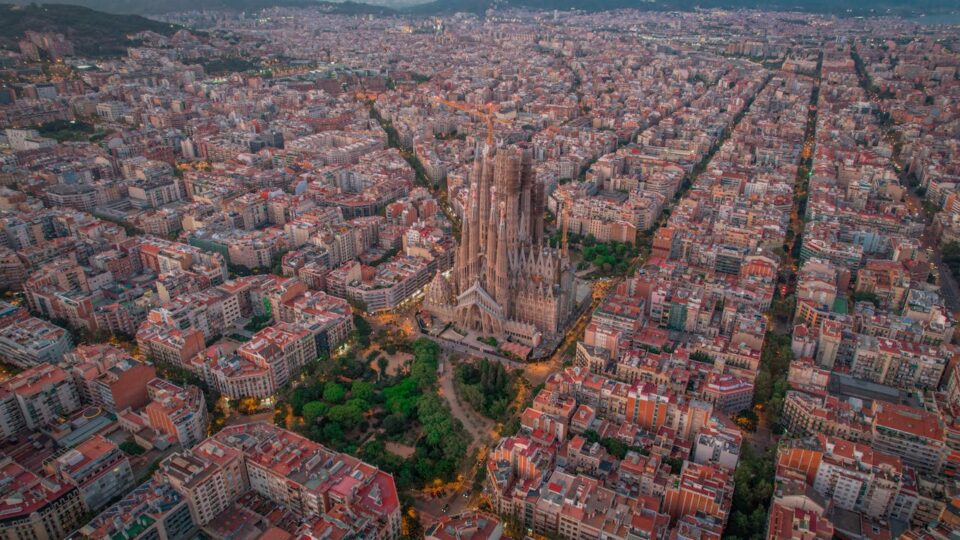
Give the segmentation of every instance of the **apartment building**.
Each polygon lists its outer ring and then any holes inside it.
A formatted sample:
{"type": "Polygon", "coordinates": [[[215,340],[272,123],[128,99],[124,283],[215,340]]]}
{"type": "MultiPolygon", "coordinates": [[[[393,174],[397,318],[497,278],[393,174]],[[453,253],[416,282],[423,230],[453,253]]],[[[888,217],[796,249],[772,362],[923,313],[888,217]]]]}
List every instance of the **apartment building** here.
{"type": "Polygon", "coordinates": [[[184,369],[188,366],[191,359],[203,350],[205,343],[205,337],[203,332],[188,325],[183,328],[169,326],[162,318],[152,313],[139,329],[136,337],[137,343],[144,355],[149,359],[157,363],[166,364],[184,369]]]}
{"type": "Polygon", "coordinates": [[[99,510],[113,499],[123,495],[134,486],[134,477],[128,456],[109,440],[98,434],[92,436],[73,448],[45,464],[44,469],[50,476],[58,481],[74,486],[78,489],[86,511],[90,512],[99,510]]]}
{"type": "Polygon", "coordinates": [[[754,386],[753,382],[734,375],[715,372],[711,372],[707,377],[700,395],[701,399],[711,403],[716,409],[729,414],[734,414],[748,408],[752,405],[754,386]]]}
{"type": "Polygon", "coordinates": [[[873,422],[871,426],[872,445],[876,450],[899,457],[905,465],[912,467],[922,474],[938,474],[942,468],[946,450],[943,420],[939,415],[911,407],[878,401],[874,406],[873,422]]]}
{"type": "Polygon", "coordinates": [[[362,304],[367,312],[374,313],[393,309],[426,286],[430,281],[432,274],[428,260],[418,257],[400,256],[375,268],[367,267],[353,261],[348,262],[330,273],[327,278],[328,282],[328,290],[331,294],[362,304]]]}
{"type": "Polygon", "coordinates": [[[206,441],[193,451],[175,453],[163,461],[158,474],[184,496],[190,507],[194,522],[201,526],[207,524],[223,511],[249,487],[242,470],[241,452],[213,441],[206,441]]]}
{"type": "Polygon", "coordinates": [[[6,496],[0,501],[0,537],[11,540],[27,540],[64,538],[78,527],[85,512],[84,504],[79,489],[68,482],[59,482],[54,479],[41,477],[25,468],[8,456],[1,456],[0,461],[0,483],[6,496]]]}
{"type": "Polygon", "coordinates": [[[24,430],[37,430],[58,419],[77,411],[81,406],[80,394],[72,377],[62,368],[48,364],[42,364],[21,373],[4,382],[0,387],[0,403],[2,403],[0,425],[4,430],[4,436],[9,437],[22,434],[24,430]]]}
{"type": "Polygon", "coordinates": [[[173,440],[185,447],[194,445],[206,436],[208,421],[208,417],[205,399],[200,389],[192,385],[183,388],[163,379],[155,378],[146,385],[151,402],[145,407],[144,412],[154,429],[169,436],[173,440]]]}
{"type": "Polygon", "coordinates": [[[265,423],[254,423],[228,427],[189,450],[172,455],[161,464],[158,476],[182,496],[189,506],[192,518],[197,525],[207,524],[232,504],[244,493],[251,490],[299,516],[304,522],[336,516],[349,515],[353,518],[341,525],[359,537],[396,540],[400,537],[400,502],[393,479],[390,475],[349,455],[336,453],[299,435],[265,423]]]}
{"type": "Polygon", "coordinates": [[[699,464],[705,464],[709,463],[716,464],[728,470],[734,471],[739,460],[742,441],[742,434],[737,430],[708,427],[703,429],[696,437],[694,450],[692,454],[692,461],[699,464]]]}
{"type": "Polygon", "coordinates": [[[675,521],[685,515],[701,513],[713,516],[725,522],[732,506],[733,486],[733,477],[731,472],[713,464],[700,464],[688,461],[684,463],[678,480],[665,489],[663,497],[663,510],[675,521]]]}
{"type": "MultiPolygon", "coordinates": [[[[245,397],[267,398],[276,394],[278,388],[272,371],[269,365],[261,364],[252,359],[238,353],[226,354],[217,345],[209,348],[203,353],[198,355],[192,360],[191,369],[202,376],[205,382],[223,395],[233,399],[241,399],[245,397]]],[[[271,348],[271,357],[276,356],[276,350],[271,348]]]]}
{"type": "Polygon", "coordinates": [[[466,538],[473,540],[498,540],[504,537],[503,525],[497,517],[483,512],[472,511],[450,516],[441,516],[438,521],[425,530],[425,540],[460,540],[466,538]]]}
{"type": "Polygon", "coordinates": [[[81,538],[90,540],[108,538],[116,538],[170,540],[184,540],[191,537],[196,533],[198,526],[193,518],[189,504],[182,494],[164,480],[153,477],[125,495],[119,502],[109,507],[80,529],[78,533],[81,538]]]}
{"type": "Polygon", "coordinates": [[[777,459],[778,477],[802,479],[820,495],[829,500],[834,507],[864,515],[870,519],[885,521],[892,519],[909,522],[919,501],[913,473],[898,456],[879,451],[866,444],[850,442],[836,437],[819,435],[812,437],[792,440],[779,449],[777,459]]]}
{"type": "Polygon", "coordinates": [[[922,345],[905,340],[859,334],[857,338],[850,374],[860,379],[895,387],[907,389],[920,388],[937,388],[947,364],[947,355],[942,349],[928,345],[922,345]]]}
{"type": "Polygon", "coordinates": [[[352,308],[348,302],[344,299],[321,292],[304,290],[301,294],[293,295],[282,302],[278,320],[295,324],[309,330],[314,337],[316,344],[316,351],[318,355],[334,350],[347,340],[355,329],[352,308]]]}
{"type": "Polygon", "coordinates": [[[69,371],[76,382],[82,401],[102,407],[111,412],[116,413],[128,408],[139,409],[148,403],[147,383],[156,376],[156,369],[153,365],[131,359],[127,352],[107,344],[79,345],[64,357],[63,367],[69,371]]]}
{"type": "Polygon", "coordinates": [[[28,368],[41,364],[59,362],[65,353],[69,351],[72,345],[70,334],[64,329],[44,320],[33,317],[28,317],[0,328],[0,356],[9,362],[22,368],[28,368]]]}
{"type": "Polygon", "coordinates": [[[242,315],[238,298],[215,287],[173,298],[170,302],[151,311],[141,328],[159,324],[171,328],[184,330],[195,329],[202,332],[205,340],[210,340],[220,336],[235,325],[242,315]]]}
{"type": "Polygon", "coordinates": [[[293,376],[298,375],[305,365],[317,359],[316,341],[309,330],[294,324],[281,323],[275,326],[268,327],[255,334],[252,339],[241,346],[238,353],[260,365],[269,368],[276,387],[285,387],[293,376]]]}
{"type": "Polygon", "coordinates": [[[831,509],[828,503],[821,498],[804,493],[799,487],[794,487],[783,493],[778,493],[772,502],[768,517],[766,540],[829,540],[835,537],[835,529],[829,515],[831,509]]]}

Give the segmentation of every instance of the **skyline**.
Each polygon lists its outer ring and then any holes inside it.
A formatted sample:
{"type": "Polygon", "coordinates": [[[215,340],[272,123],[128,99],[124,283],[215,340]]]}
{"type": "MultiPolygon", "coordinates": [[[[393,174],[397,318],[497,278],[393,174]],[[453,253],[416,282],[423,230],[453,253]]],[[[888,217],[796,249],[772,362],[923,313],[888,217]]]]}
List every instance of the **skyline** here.
{"type": "MultiPolygon", "coordinates": [[[[470,12],[481,14],[488,8],[527,8],[533,10],[582,10],[599,12],[617,9],[672,10],[690,11],[698,9],[735,9],[778,10],[836,14],[841,16],[862,15],[892,15],[957,14],[957,6],[949,0],[882,0],[869,5],[852,2],[825,2],[821,0],[778,0],[779,3],[760,2],[755,0],[707,0],[694,2],[690,0],[657,0],[619,0],[600,2],[592,0],[372,0],[366,3],[353,0],[203,0],[199,3],[172,2],[159,5],[129,0],[68,0],[64,2],[45,0],[39,4],[72,4],[113,13],[132,14],[160,14],[194,9],[235,10],[257,11],[268,7],[299,7],[322,6],[335,11],[346,5],[346,14],[375,13],[379,15],[424,16],[470,12]]],[[[31,2],[15,1],[11,4],[27,5],[31,2]]]]}
{"type": "Polygon", "coordinates": [[[0,486],[0,537],[21,540],[76,538],[289,540],[336,539],[521,540],[948,540],[960,533],[960,37],[957,27],[921,24],[928,17],[864,17],[775,10],[671,9],[561,10],[555,0],[503,0],[496,9],[468,0],[427,16],[356,5],[270,5],[243,0],[246,10],[196,10],[212,0],[202,0],[150,18],[111,14],[65,5],[0,6],[0,105],[0,486]]]}

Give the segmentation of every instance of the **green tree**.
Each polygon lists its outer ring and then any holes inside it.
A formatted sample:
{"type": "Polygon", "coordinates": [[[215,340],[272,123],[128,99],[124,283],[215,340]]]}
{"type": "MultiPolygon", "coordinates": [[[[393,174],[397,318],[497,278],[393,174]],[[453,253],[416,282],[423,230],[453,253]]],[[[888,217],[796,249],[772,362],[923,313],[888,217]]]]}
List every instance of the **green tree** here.
{"type": "Polygon", "coordinates": [[[671,473],[677,475],[681,473],[684,461],[683,459],[672,457],[668,457],[663,460],[663,462],[671,467],[671,473]]]}
{"type": "Polygon", "coordinates": [[[371,409],[371,406],[369,401],[362,399],[356,399],[352,398],[346,401],[346,405],[357,408],[361,413],[365,413],[371,409]]]}
{"type": "Polygon", "coordinates": [[[763,403],[769,400],[772,395],[772,384],[771,375],[768,369],[762,368],[758,372],[754,382],[754,392],[755,402],[759,403],[763,403]]]}
{"type": "Polygon", "coordinates": [[[329,382],[325,384],[323,392],[323,400],[329,403],[341,403],[344,399],[346,395],[345,389],[339,384],[333,382],[329,382]]]}
{"type": "Polygon", "coordinates": [[[701,351],[696,351],[689,355],[690,359],[698,362],[712,364],[716,361],[708,354],[701,351]]]}
{"type": "Polygon", "coordinates": [[[601,439],[600,444],[613,456],[622,460],[626,455],[629,449],[626,444],[618,439],[608,437],[601,439]]]}
{"type": "Polygon", "coordinates": [[[118,447],[125,453],[133,456],[145,454],[146,450],[135,442],[131,440],[123,441],[118,447]]]}
{"type": "Polygon", "coordinates": [[[879,301],[879,298],[876,293],[864,291],[858,291],[853,293],[852,297],[855,302],[859,302],[863,301],[870,302],[876,305],[879,301]]]}
{"type": "Polygon", "coordinates": [[[411,511],[412,505],[408,509],[403,512],[403,540],[418,540],[424,538],[424,530],[422,525],[416,515],[416,510],[411,511]]]}
{"type": "Polygon", "coordinates": [[[438,363],[439,346],[432,341],[422,338],[414,342],[414,360],[411,367],[410,373],[410,377],[415,383],[419,389],[424,390],[432,387],[436,384],[438,363]]]}
{"type": "Polygon", "coordinates": [[[757,414],[751,409],[743,409],[734,416],[734,422],[740,427],[751,432],[755,431],[759,420],[757,414]]]}
{"type": "Polygon", "coordinates": [[[410,418],[416,409],[419,392],[412,378],[408,378],[395,385],[385,388],[383,391],[386,409],[392,413],[399,414],[404,418],[410,418]]]}
{"type": "Polygon", "coordinates": [[[392,436],[398,435],[407,430],[407,424],[402,415],[396,414],[389,414],[382,420],[381,427],[383,428],[387,435],[392,436]]]}
{"type": "Polygon", "coordinates": [[[328,412],[329,408],[327,404],[320,401],[313,401],[306,403],[303,407],[303,416],[305,421],[308,425],[316,423],[316,420],[324,416],[328,412]]]}
{"type": "Polygon", "coordinates": [[[363,411],[356,406],[349,404],[343,405],[335,405],[329,409],[328,417],[331,421],[339,424],[348,430],[358,427],[363,421],[363,411]]]}
{"type": "Polygon", "coordinates": [[[344,435],[341,426],[335,422],[328,422],[322,429],[322,439],[318,442],[326,442],[337,443],[343,440],[344,435]]]}
{"type": "Polygon", "coordinates": [[[365,381],[353,381],[350,394],[352,399],[361,399],[369,402],[373,400],[375,393],[375,389],[373,384],[365,381]]]}
{"type": "Polygon", "coordinates": [[[508,398],[501,398],[490,403],[486,409],[487,415],[492,418],[499,418],[505,415],[508,410],[510,402],[508,398]]]}
{"type": "Polygon", "coordinates": [[[957,278],[960,273],[960,243],[956,242],[948,242],[942,246],[942,262],[950,268],[952,274],[957,278]]]}
{"type": "Polygon", "coordinates": [[[381,356],[377,358],[378,373],[381,379],[387,375],[387,371],[389,364],[389,360],[385,357],[381,356]]]}
{"type": "Polygon", "coordinates": [[[356,329],[360,344],[364,347],[370,346],[370,337],[372,330],[370,325],[362,316],[355,314],[353,317],[354,325],[356,329]]]}
{"type": "Polygon", "coordinates": [[[761,458],[755,455],[751,445],[744,445],[741,450],[741,456],[734,476],[735,486],[733,498],[733,511],[728,526],[727,534],[731,537],[744,538],[762,538],[766,524],[766,510],[773,492],[773,484],[775,467],[773,450],[768,450],[761,458]]]}
{"type": "Polygon", "coordinates": [[[796,300],[795,296],[791,295],[785,298],[775,300],[771,306],[771,314],[778,319],[785,322],[789,322],[793,316],[796,309],[796,300]]]}
{"type": "Polygon", "coordinates": [[[322,385],[311,385],[309,386],[300,386],[294,389],[289,395],[287,400],[291,407],[294,415],[298,416],[302,415],[304,406],[307,402],[318,400],[322,397],[323,391],[322,385]]]}
{"type": "Polygon", "coordinates": [[[514,394],[513,390],[517,380],[500,363],[486,359],[482,359],[474,363],[464,363],[457,365],[454,369],[454,381],[458,395],[480,413],[495,420],[500,420],[507,414],[514,394]]]}
{"type": "Polygon", "coordinates": [[[463,385],[460,390],[460,396],[476,410],[481,411],[485,411],[485,403],[486,399],[483,393],[480,385],[463,385]]]}
{"type": "Polygon", "coordinates": [[[368,363],[358,359],[350,354],[339,358],[337,361],[337,372],[350,379],[366,378],[370,369],[368,363]]]}

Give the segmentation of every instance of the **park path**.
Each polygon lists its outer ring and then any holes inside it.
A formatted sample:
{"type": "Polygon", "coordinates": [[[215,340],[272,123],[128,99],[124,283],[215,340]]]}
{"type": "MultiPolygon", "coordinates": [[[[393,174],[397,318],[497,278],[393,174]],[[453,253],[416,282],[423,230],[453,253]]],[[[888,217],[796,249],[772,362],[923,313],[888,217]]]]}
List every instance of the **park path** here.
{"type": "MultiPolygon", "coordinates": [[[[453,366],[446,352],[442,352],[440,359],[443,370],[438,380],[439,384],[438,392],[446,403],[454,417],[460,421],[470,441],[459,472],[464,477],[464,484],[447,496],[438,499],[430,498],[422,495],[414,497],[415,505],[420,514],[420,521],[426,527],[444,513],[455,514],[474,507],[474,497],[462,497],[463,492],[469,493],[477,466],[483,466],[473,460],[474,450],[493,444],[493,430],[496,424],[491,420],[483,417],[471,409],[468,404],[464,404],[457,396],[453,380],[453,366]]],[[[451,433],[450,436],[463,436],[463,433],[451,433]]]]}
{"type": "Polygon", "coordinates": [[[440,385],[439,393],[447,403],[454,417],[460,421],[471,438],[468,454],[476,447],[486,442],[490,437],[495,423],[491,420],[483,417],[473,411],[468,409],[469,405],[463,404],[455,392],[453,377],[453,366],[446,354],[442,354],[443,371],[439,379],[440,385]]]}

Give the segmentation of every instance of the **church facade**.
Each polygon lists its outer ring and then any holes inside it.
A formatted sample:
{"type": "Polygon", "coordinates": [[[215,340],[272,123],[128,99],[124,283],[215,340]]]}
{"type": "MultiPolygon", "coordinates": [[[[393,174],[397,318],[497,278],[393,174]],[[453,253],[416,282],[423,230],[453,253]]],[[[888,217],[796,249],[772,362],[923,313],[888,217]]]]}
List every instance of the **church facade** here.
{"type": "Polygon", "coordinates": [[[544,234],[545,193],[543,184],[533,177],[531,150],[517,146],[495,149],[488,145],[474,164],[467,206],[464,211],[461,239],[449,277],[438,273],[428,287],[423,307],[442,321],[451,323],[463,329],[532,346],[538,345],[543,335],[560,333],[568,322],[574,306],[574,282],[569,260],[560,249],[548,247],[544,234]]]}

